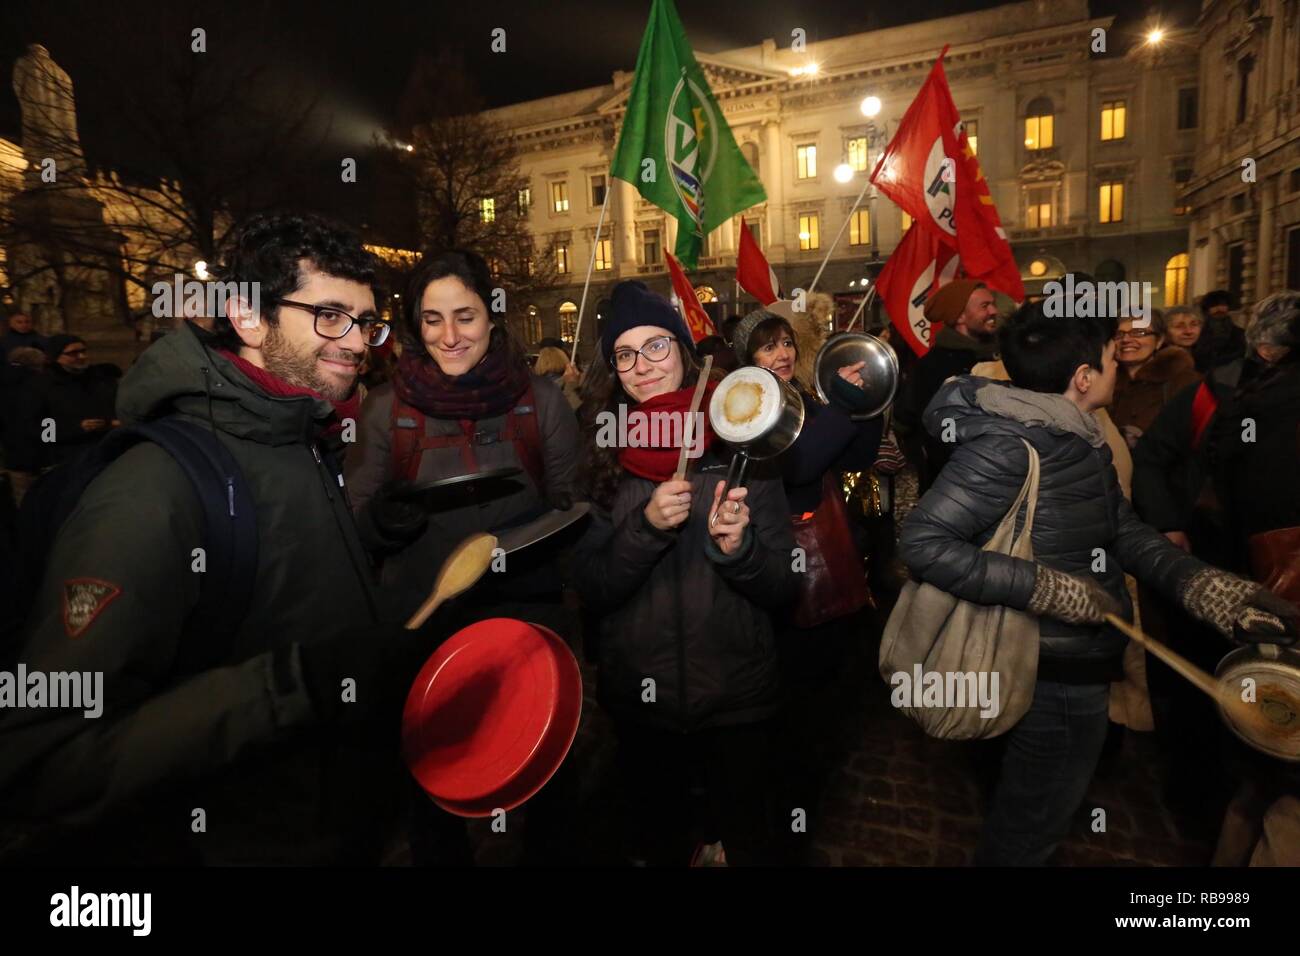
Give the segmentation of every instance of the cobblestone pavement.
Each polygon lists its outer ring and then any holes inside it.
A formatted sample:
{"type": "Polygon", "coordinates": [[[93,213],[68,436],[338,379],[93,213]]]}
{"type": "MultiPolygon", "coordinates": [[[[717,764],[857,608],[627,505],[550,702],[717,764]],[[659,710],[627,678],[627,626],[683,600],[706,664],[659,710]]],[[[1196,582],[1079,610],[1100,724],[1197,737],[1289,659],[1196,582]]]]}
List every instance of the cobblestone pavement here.
{"type": "MultiPolygon", "coordinates": [[[[996,743],[956,743],[930,739],[889,704],[889,687],[875,672],[879,635],[885,612],[864,623],[862,640],[851,646],[818,699],[819,706],[805,759],[823,782],[820,799],[808,813],[808,832],[795,838],[795,862],[811,865],[878,866],[957,866],[970,864],[996,769],[996,743]]],[[[1191,822],[1168,812],[1160,803],[1164,769],[1152,735],[1124,731],[1121,745],[1103,761],[1069,837],[1051,862],[1058,865],[1207,865],[1213,847],[1203,829],[1197,836],[1191,822]],[[1106,832],[1093,832],[1091,826],[1095,808],[1106,810],[1106,832]]],[[[591,697],[595,674],[583,665],[588,697],[578,738],[559,779],[552,783],[572,811],[564,854],[569,863],[618,865],[618,835],[612,810],[617,800],[612,771],[613,741],[609,721],[591,697]]],[[[487,821],[474,821],[470,827],[480,865],[512,865],[524,860],[527,807],[521,827],[512,813],[507,834],[493,833],[487,821]]]]}

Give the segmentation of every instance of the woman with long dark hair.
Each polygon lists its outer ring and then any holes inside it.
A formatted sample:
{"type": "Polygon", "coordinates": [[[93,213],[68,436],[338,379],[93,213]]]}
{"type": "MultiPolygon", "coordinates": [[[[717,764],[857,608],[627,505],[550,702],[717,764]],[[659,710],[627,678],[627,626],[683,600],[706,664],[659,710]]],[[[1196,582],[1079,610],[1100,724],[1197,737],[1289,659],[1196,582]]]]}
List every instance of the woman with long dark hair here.
{"type": "MultiPolygon", "coordinates": [[[[470,534],[514,526],[551,508],[570,506],[577,445],[576,422],[561,392],[549,379],[531,374],[522,350],[508,333],[503,316],[488,309],[495,295],[486,263],[474,252],[455,250],[426,259],[412,279],[401,334],[403,350],[391,381],[370,392],[362,408],[356,453],[349,455],[346,479],[364,542],[383,560],[382,581],[396,618],[408,616],[427,596],[439,567],[454,547],[470,534]],[[502,468],[517,468],[518,475],[420,492],[412,484],[502,468]]],[[[567,633],[560,598],[562,584],[552,553],[543,545],[511,555],[504,573],[489,574],[464,604],[489,605],[501,616],[521,616],[519,605],[527,605],[527,618],[567,633]]]]}
{"type": "MultiPolygon", "coordinates": [[[[760,863],[772,860],[768,775],[768,722],[779,702],[773,627],[768,614],[793,597],[792,540],[780,479],[755,467],[747,486],[722,495],[729,456],[703,420],[685,479],[675,478],[683,437],[655,433],[654,423],[684,425],[700,371],[691,335],[673,306],[638,282],[622,282],[613,290],[611,314],[601,336],[601,359],[588,372],[581,415],[584,434],[582,485],[593,504],[592,521],[574,553],[574,582],[587,610],[599,619],[595,653],[599,666],[599,699],[614,719],[626,801],[629,856],[652,862],[684,862],[689,848],[689,790],[693,777],[704,780],[711,821],[700,842],[720,841],[730,863],[760,863]]],[[[702,409],[715,385],[708,383],[702,409]]]]}

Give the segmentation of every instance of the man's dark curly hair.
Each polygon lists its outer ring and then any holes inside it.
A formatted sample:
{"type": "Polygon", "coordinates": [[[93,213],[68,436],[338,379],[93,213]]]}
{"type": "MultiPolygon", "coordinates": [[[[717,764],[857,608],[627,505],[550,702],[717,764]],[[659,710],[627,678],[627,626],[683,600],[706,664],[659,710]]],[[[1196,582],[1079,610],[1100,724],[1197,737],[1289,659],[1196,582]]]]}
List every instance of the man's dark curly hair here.
{"type": "MultiPolygon", "coordinates": [[[[261,313],[270,324],[278,322],[278,310],[274,304],[278,299],[291,296],[303,283],[299,260],[308,259],[321,273],[374,286],[377,264],[375,257],[365,250],[359,237],[348,229],[311,214],[265,213],[252,216],[233,230],[226,245],[219,270],[221,282],[258,283],[261,313]]],[[[220,347],[237,350],[241,342],[228,317],[222,314],[214,319],[213,329],[220,347]]]]}

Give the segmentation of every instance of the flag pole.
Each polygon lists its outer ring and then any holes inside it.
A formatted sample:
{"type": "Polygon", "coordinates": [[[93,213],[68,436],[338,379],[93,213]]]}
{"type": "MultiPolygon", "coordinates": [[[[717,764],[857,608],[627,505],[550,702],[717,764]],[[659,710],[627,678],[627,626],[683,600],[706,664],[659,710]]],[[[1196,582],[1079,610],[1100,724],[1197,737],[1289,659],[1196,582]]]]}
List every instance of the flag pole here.
{"type": "MultiPolygon", "coordinates": [[[[597,250],[599,246],[600,235],[613,188],[612,166],[606,176],[607,189],[601,205],[601,210],[597,225],[580,303],[578,316],[570,358],[570,363],[576,365],[576,358],[585,307],[597,250]]],[[[611,243],[611,253],[613,248],[611,243]]]]}
{"type": "Polygon", "coordinates": [[[853,316],[845,331],[852,331],[868,302],[874,299],[876,295],[876,284],[873,282],[870,288],[863,298],[853,316]]]}
{"type": "Polygon", "coordinates": [[[808,290],[809,295],[813,292],[829,260],[855,213],[859,207],[871,183],[870,175],[866,175],[864,179],[864,184],[847,216],[842,224],[838,233],[822,262],[808,290]]]}

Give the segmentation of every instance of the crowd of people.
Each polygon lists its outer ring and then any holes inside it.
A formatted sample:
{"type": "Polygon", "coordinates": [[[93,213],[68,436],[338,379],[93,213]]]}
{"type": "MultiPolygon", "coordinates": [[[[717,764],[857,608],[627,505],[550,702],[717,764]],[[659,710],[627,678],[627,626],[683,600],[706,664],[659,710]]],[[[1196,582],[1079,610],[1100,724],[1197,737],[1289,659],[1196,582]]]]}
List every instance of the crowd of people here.
{"type": "MultiPolygon", "coordinates": [[[[1210,704],[1104,621],[1137,613],[1145,629],[1210,667],[1237,642],[1293,643],[1300,623],[1300,292],[1280,292],[1257,303],[1242,332],[1225,292],[1149,318],[1056,319],[1036,301],[1001,316],[993,290],[966,278],[945,284],[924,307],[939,331],[924,358],[898,355],[905,372],[893,409],[864,418],[862,362],[836,369],[826,402],[814,390],[813,363],[826,332],[827,297],[806,313],[781,300],[725,322],[717,335],[697,343],[677,307],[638,281],[615,286],[590,367],[580,374],[560,341],[544,341],[532,362],[496,311],[488,265],[471,250],[442,250],[422,260],[390,326],[375,309],[376,264],[353,233],[311,216],[265,213],[237,228],[220,266],[223,280],[258,284],[261,307],[237,297],[206,325],[187,322],[149,347],[124,375],[88,363],[88,345],[71,334],[42,338],[21,313],[0,341],[8,583],[31,579],[21,619],[6,620],[2,660],[42,672],[103,672],[103,717],[40,708],[0,710],[0,857],[47,862],[378,863],[399,843],[415,864],[468,864],[474,857],[464,822],[430,802],[397,760],[401,709],[415,672],[442,640],[474,620],[517,617],[555,630],[596,667],[598,700],[616,736],[619,859],[636,864],[765,864],[801,860],[792,811],[813,812],[832,753],[824,745],[844,662],[873,637],[908,574],[968,602],[1011,607],[1037,619],[1040,647],[1031,707],[1004,737],[976,861],[991,865],[1041,865],[1051,859],[1111,742],[1124,730],[1156,730],[1176,770],[1168,796],[1246,822],[1218,847],[1221,862],[1295,860],[1298,786],[1282,765],[1229,745],[1210,704]],[[685,414],[702,386],[705,408],[729,368],[762,367],[800,395],[805,424],[786,452],[753,465],[742,488],[725,482],[732,450],[707,427],[684,474],[677,446],[601,441],[600,420],[622,412],[685,414]],[[476,532],[500,532],[585,501],[584,521],[519,553],[413,633],[403,627],[455,545],[476,532]],[[1033,460],[1039,477],[1030,561],[983,547],[1018,495],[1033,460]],[[904,519],[894,476],[917,474],[920,497],[904,519]],[[509,480],[448,484],[459,476],[494,473],[509,480]],[[1220,757],[1206,760],[1205,740],[1224,741],[1220,757]],[[222,573],[195,574],[198,555],[222,573]]],[[[528,860],[567,863],[579,767],[570,762],[525,807],[528,860]]],[[[850,693],[888,693],[875,677],[850,693]]]]}

